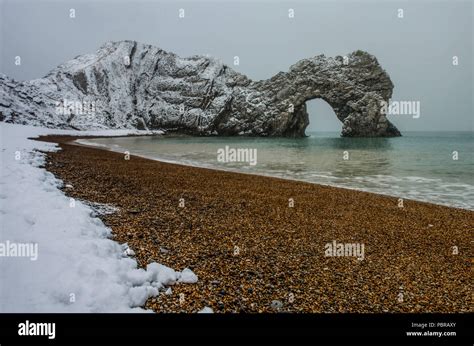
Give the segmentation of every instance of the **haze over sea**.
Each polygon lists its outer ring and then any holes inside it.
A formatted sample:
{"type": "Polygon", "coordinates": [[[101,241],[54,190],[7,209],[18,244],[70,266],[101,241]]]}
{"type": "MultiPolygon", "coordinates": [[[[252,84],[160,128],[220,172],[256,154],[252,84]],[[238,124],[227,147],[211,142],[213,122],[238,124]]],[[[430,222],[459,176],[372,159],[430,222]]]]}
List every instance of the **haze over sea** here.
{"type": "Polygon", "coordinates": [[[310,137],[293,139],[289,138],[207,137],[168,136],[105,138],[87,140],[86,143],[96,143],[107,146],[111,150],[123,152],[128,150],[132,154],[159,160],[189,165],[265,175],[361,190],[404,198],[474,210],[474,144],[472,132],[404,132],[403,137],[389,138],[341,138],[337,132],[306,132],[310,137]],[[242,148],[257,149],[257,164],[253,166],[244,162],[234,162],[222,163],[217,160],[217,151],[226,147],[238,149],[242,148]]]}

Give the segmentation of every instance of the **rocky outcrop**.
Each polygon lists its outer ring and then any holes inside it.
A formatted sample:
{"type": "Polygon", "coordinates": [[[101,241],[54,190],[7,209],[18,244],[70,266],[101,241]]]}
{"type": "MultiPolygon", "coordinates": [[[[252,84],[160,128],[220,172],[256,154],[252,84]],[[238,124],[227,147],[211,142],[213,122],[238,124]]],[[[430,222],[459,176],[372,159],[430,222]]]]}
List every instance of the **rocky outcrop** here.
{"type": "Polygon", "coordinates": [[[286,72],[281,72],[267,80],[253,81],[213,58],[204,56],[182,58],[153,46],[130,41],[105,43],[95,54],[82,55],[56,68],[43,78],[24,82],[17,82],[5,76],[0,76],[0,116],[3,121],[62,128],[90,129],[95,128],[141,128],[173,130],[198,135],[242,135],[299,137],[305,135],[305,129],[309,123],[305,102],[315,98],[322,98],[330,104],[341,122],[343,136],[399,136],[399,132],[381,112],[381,101],[390,101],[393,85],[389,77],[372,55],[361,51],[354,52],[346,57],[326,57],[322,55],[299,61],[286,72]]]}

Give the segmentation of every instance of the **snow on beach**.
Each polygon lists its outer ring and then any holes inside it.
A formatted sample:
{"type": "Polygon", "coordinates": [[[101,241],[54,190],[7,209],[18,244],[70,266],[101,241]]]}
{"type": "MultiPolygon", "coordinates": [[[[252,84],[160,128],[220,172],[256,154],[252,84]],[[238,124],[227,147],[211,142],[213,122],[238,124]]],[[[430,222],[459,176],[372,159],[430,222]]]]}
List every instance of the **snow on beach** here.
{"type": "Polygon", "coordinates": [[[54,151],[59,149],[55,144],[36,141],[27,139],[48,134],[111,136],[150,134],[150,131],[120,130],[82,131],[56,130],[29,126],[0,123],[0,177],[0,312],[143,312],[142,306],[148,298],[165,292],[167,286],[179,283],[195,283],[198,278],[190,269],[180,272],[157,263],[150,263],[146,269],[137,269],[137,262],[131,257],[133,250],[110,239],[111,230],[98,219],[91,206],[79,201],[72,201],[59,188],[63,183],[40,166],[44,163],[44,155],[37,150],[54,151]]]}

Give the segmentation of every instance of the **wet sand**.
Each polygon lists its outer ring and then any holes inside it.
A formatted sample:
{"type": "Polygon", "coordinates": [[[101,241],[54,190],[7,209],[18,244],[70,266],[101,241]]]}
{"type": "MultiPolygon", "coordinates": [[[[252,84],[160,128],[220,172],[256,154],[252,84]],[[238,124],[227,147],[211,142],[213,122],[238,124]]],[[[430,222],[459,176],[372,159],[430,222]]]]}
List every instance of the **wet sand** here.
{"type": "Polygon", "coordinates": [[[115,241],[128,243],[135,253],[141,267],[155,261],[179,270],[189,267],[200,277],[198,283],[172,285],[172,295],[161,294],[147,302],[146,307],[159,312],[195,312],[208,305],[216,312],[466,312],[472,310],[471,273],[471,255],[474,212],[404,199],[403,208],[398,207],[398,199],[369,193],[267,177],[170,164],[132,156],[126,161],[124,154],[71,144],[72,137],[50,136],[41,139],[61,144],[62,151],[48,154],[46,168],[74,189],[65,189],[66,194],[77,199],[110,204],[119,208],[118,213],[100,216],[105,224],[112,228],[115,241]],[[331,242],[364,244],[364,260],[352,256],[325,256],[325,245],[331,242]],[[294,206],[290,207],[289,199],[294,199],[294,206]]]}

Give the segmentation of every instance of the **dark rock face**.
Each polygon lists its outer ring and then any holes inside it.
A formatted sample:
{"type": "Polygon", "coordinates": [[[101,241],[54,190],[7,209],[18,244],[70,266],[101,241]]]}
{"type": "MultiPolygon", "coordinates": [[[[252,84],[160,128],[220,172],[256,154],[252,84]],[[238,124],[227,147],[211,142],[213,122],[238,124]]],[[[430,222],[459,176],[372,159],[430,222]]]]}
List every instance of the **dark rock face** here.
{"type": "Polygon", "coordinates": [[[240,135],[300,137],[305,135],[305,129],[309,122],[305,102],[315,98],[322,98],[331,105],[342,124],[342,136],[400,136],[399,132],[381,112],[381,101],[388,102],[392,94],[393,85],[388,75],[380,66],[374,56],[361,51],[353,52],[344,59],[340,57],[330,58],[322,55],[302,60],[291,66],[288,72],[281,72],[267,80],[253,81],[213,58],[201,56],[182,58],[153,46],[141,44],[133,41],[108,42],[94,54],[82,55],[56,68],[43,78],[20,83],[0,75],[0,112],[4,121],[62,128],[92,129],[97,128],[141,128],[173,130],[198,135],[240,135]]]}

